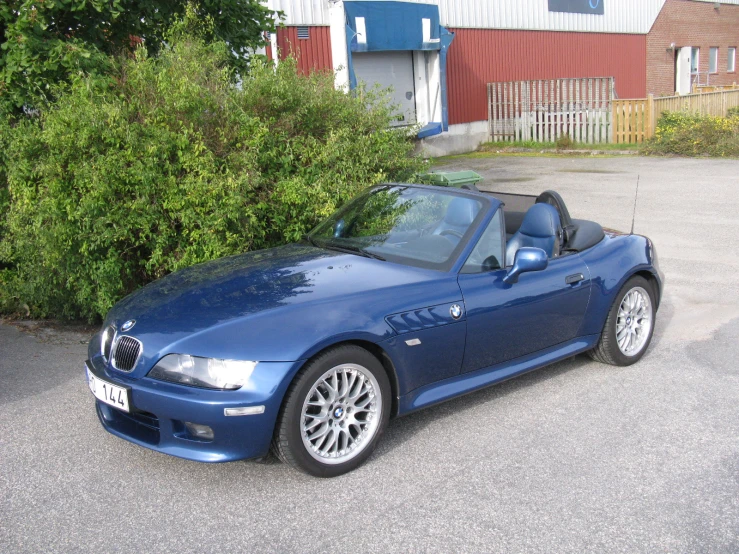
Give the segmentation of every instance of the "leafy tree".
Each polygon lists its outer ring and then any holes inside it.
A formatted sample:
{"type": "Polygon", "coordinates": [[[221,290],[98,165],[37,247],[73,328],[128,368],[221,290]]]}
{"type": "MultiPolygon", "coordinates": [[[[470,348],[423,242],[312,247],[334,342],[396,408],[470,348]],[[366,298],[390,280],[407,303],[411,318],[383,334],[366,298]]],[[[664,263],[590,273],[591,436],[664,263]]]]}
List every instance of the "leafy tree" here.
{"type": "Polygon", "coordinates": [[[89,73],[106,74],[110,69],[110,55],[133,50],[141,42],[150,54],[155,54],[161,49],[171,25],[182,18],[189,8],[195,21],[208,21],[198,31],[205,41],[224,41],[228,46],[228,56],[231,67],[241,74],[247,68],[250,51],[264,44],[264,31],[275,31],[275,14],[257,0],[201,0],[197,3],[180,0],[1,0],[0,5],[0,111],[18,111],[50,98],[58,84],[89,73]]]}

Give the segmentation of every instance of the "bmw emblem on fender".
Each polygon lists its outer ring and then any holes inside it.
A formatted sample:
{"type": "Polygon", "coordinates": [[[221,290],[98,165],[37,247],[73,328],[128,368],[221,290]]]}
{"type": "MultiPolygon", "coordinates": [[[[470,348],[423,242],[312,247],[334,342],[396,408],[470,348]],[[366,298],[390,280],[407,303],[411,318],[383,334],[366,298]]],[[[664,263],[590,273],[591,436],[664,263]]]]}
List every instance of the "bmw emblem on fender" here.
{"type": "Polygon", "coordinates": [[[127,320],[121,327],[121,331],[123,332],[127,332],[129,331],[135,326],[136,322],[135,320],[127,320]]]}
{"type": "Polygon", "coordinates": [[[458,320],[462,315],[462,308],[457,304],[455,304],[450,307],[450,315],[451,315],[453,319],[458,320]]]}

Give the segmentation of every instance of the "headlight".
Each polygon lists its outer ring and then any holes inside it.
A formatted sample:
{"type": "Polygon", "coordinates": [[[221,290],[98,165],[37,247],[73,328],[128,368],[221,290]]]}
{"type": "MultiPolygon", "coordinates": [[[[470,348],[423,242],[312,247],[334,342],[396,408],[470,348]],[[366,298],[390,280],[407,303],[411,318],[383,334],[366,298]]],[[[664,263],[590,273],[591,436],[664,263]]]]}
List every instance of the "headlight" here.
{"type": "Polygon", "coordinates": [[[108,361],[110,357],[111,349],[113,340],[115,333],[115,329],[112,325],[108,325],[104,330],[101,335],[101,353],[105,360],[108,361]]]}
{"type": "Polygon", "coordinates": [[[169,354],[162,358],[149,373],[149,377],[159,380],[173,382],[192,386],[224,390],[233,390],[238,389],[244,385],[251,375],[258,362],[230,360],[198,357],[181,354],[169,354]]]}

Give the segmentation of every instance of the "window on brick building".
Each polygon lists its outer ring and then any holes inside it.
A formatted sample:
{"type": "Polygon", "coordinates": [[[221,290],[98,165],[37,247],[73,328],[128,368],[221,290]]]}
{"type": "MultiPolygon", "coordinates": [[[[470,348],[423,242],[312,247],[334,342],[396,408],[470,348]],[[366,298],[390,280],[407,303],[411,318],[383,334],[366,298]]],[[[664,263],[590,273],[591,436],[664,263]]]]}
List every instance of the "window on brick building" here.
{"type": "Polygon", "coordinates": [[[732,47],[728,49],[728,63],[727,68],[728,72],[736,72],[736,47],[732,47]]]}
{"type": "Polygon", "coordinates": [[[709,73],[718,73],[718,53],[719,49],[716,47],[711,47],[709,55],[709,73]]]}

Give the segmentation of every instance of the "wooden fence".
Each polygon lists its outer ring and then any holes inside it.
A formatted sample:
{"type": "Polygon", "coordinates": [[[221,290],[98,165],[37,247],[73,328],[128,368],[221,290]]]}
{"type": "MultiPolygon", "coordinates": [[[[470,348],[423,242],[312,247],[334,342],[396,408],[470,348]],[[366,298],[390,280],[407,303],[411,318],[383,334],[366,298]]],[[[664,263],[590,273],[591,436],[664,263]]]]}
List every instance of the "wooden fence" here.
{"type": "Polygon", "coordinates": [[[727,87],[722,90],[685,95],[655,98],[651,95],[643,99],[613,99],[614,78],[585,78],[491,83],[487,84],[489,116],[488,122],[490,139],[494,141],[519,141],[552,142],[567,134],[575,142],[590,143],[641,143],[653,136],[658,119],[665,111],[694,113],[704,115],[725,116],[730,108],[739,107],[739,88],[727,87]]]}
{"type": "Polygon", "coordinates": [[[568,134],[573,141],[587,143],[601,143],[610,141],[611,100],[613,96],[614,78],[568,79],[488,83],[489,133],[492,141],[523,141],[552,142],[568,134]]]}
{"type": "Polygon", "coordinates": [[[685,112],[703,115],[726,116],[729,109],[735,107],[739,107],[739,89],[708,92],[679,96],[655,98],[651,95],[646,99],[616,100],[612,102],[613,109],[612,120],[612,141],[616,143],[640,143],[654,135],[656,124],[663,112],[685,112]]]}
{"type": "Polygon", "coordinates": [[[614,100],[612,104],[612,143],[641,143],[653,135],[653,120],[652,116],[654,101],[651,96],[646,99],[614,100]]]}
{"type": "Polygon", "coordinates": [[[695,93],[701,93],[716,92],[730,90],[739,90],[739,84],[735,83],[729,85],[721,85],[709,86],[711,85],[702,86],[694,85],[692,92],[695,93]]]}
{"type": "Polygon", "coordinates": [[[654,99],[654,121],[656,122],[664,111],[684,111],[703,115],[726,116],[729,109],[735,107],[739,107],[739,90],[730,90],[706,93],[702,93],[680,96],[657,98],[654,99]]]}

